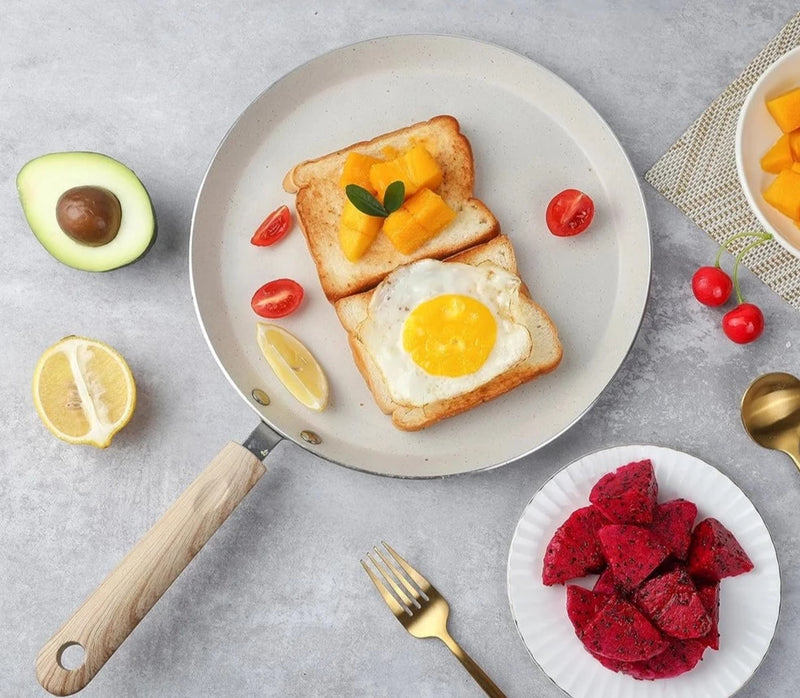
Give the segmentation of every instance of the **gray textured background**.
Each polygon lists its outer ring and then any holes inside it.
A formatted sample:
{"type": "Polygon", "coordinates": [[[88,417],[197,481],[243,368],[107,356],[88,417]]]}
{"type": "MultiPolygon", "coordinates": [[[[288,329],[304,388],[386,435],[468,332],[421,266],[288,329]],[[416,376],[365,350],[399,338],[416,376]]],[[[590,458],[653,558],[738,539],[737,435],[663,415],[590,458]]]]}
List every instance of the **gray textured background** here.
{"type": "MultiPolygon", "coordinates": [[[[327,50],[362,39],[393,33],[454,33],[485,39],[523,53],[568,80],[595,106],[616,132],[641,175],[798,9],[791,1],[733,3],[730,8],[679,2],[463,2],[430,9],[430,3],[322,2],[113,2],[14,0],[4,6],[0,44],[0,228],[4,247],[0,262],[2,348],[0,472],[0,695],[45,695],[34,679],[33,660],[42,645],[228,439],[244,439],[255,416],[230,388],[203,341],[192,306],[188,280],[188,235],[193,198],[212,153],[233,120],[260,91],[293,67],[327,50]],[[97,150],[118,158],[136,170],[153,195],[161,233],[147,259],[103,276],[78,272],[53,261],[28,231],[16,197],[14,177],[26,160],[57,150],[97,150]],[[36,358],[46,346],[70,332],[103,339],[118,348],[132,364],[140,392],[137,415],[106,452],[63,444],[44,431],[31,404],[30,381],[36,358]]],[[[529,659],[510,617],[505,584],[506,557],[514,526],[530,496],[554,470],[589,451],[624,443],[647,442],[685,450],[715,464],[743,488],[763,516],[777,546],[783,574],[782,612],[772,649],[741,696],[790,696],[800,680],[795,648],[800,626],[797,573],[800,478],[787,458],[752,445],[740,427],[736,408],[746,384],[765,369],[800,373],[798,314],[747,272],[742,279],[748,297],[764,309],[768,329],[754,346],[736,347],[720,333],[716,313],[696,305],[687,286],[695,267],[713,260],[715,245],[645,183],[655,253],[651,298],[640,335],[621,371],[588,415],[555,443],[514,464],[487,473],[429,482],[385,480],[333,466],[286,444],[270,457],[269,487],[257,487],[85,691],[86,696],[374,695],[475,696],[482,694],[442,645],[414,640],[390,617],[356,562],[370,544],[385,537],[423,569],[452,603],[451,631],[510,695],[562,695],[529,659]]]]}

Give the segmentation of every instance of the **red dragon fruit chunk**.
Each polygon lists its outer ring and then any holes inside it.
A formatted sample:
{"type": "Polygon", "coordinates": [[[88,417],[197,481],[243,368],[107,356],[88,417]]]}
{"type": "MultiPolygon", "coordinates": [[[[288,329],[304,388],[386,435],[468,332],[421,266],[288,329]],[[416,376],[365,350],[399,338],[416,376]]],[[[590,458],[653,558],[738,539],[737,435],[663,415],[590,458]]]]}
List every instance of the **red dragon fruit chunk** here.
{"type": "Polygon", "coordinates": [[[719,632],[718,628],[719,616],[719,603],[720,583],[718,582],[708,585],[698,585],[697,592],[711,620],[711,626],[709,631],[704,637],[698,638],[709,647],[715,650],[719,650],[719,632]]]}
{"type": "Polygon", "coordinates": [[[670,638],[668,647],[662,652],[646,660],[623,664],[620,671],[640,680],[652,680],[670,678],[680,675],[692,669],[699,663],[706,648],[703,643],[693,639],[683,640],[670,638]]]}
{"type": "Polygon", "coordinates": [[[605,561],[597,536],[598,529],[606,523],[601,513],[592,506],[576,509],[555,532],[546,549],[543,561],[542,580],[544,584],[549,586],[602,570],[605,565],[605,561]]]}
{"type": "Polygon", "coordinates": [[[577,636],[581,637],[584,627],[588,625],[602,607],[611,598],[605,594],[598,594],[593,591],[577,585],[566,585],[566,604],[567,614],[574,627],[577,636]]]}
{"type": "Polygon", "coordinates": [[[617,673],[622,671],[624,667],[629,666],[633,663],[629,662],[625,662],[618,660],[609,658],[599,654],[590,651],[590,654],[605,667],[617,673]]]}
{"type": "Polygon", "coordinates": [[[649,524],[652,520],[658,492],[658,486],[651,461],[647,459],[624,465],[600,478],[590,492],[589,499],[611,521],[615,523],[649,524]]]}
{"type": "Polygon", "coordinates": [[[619,597],[612,597],[598,612],[590,623],[584,628],[582,640],[586,648],[592,653],[612,659],[629,662],[648,659],[666,649],[668,643],[650,621],[630,603],[619,597]]]}
{"type": "Polygon", "coordinates": [[[753,570],[754,565],[731,532],[714,518],[707,518],[697,524],[692,535],[687,561],[689,574],[693,577],[712,582],[718,581],[726,577],[736,576],[753,570]]]}
{"type": "Polygon", "coordinates": [[[656,536],[666,545],[672,555],[681,560],[685,560],[686,558],[691,538],[691,533],[697,513],[697,508],[695,504],[685,499],[677,499],[656,505],[653,514],[653,519],[651,529],[656,536]]]}
{"type": "Polygon", "coordinates": [[[601,528],[598,533],[603,553],[611,568],[616,582],[627,590],[634,590],[655,569],[668,557],[668,549],[646,528],[634,525],[612,524],[601,528]]]}
{"type": "MultiPolygon", "coordinates": [[[[633,597],[634,602],[640,610],[652,620],[660,614],[675,593],[685,586],[685,582],[682,578],[681,570],[676,569],[654,577],[642,584],[636,591],[633,597]]],[[[691,584],[691,579],[686,578],[691,584]]],[[[695,589],[692,584],[691,589],[695,589]]]]}
{"type": "Polygon", "coordinates": [[[607,567],[601,574],[596,581],[593,587],[593,589],[596,593],[616,595],[618,593],[616,584],[611,567],[607,567]]]}
{"type": "Polygon", "coordinates": [[[692,580],[683,568],[678,568],[647,581],[637,590],[634,599],[635,603],[664,634],[680,639],[700,638],[707,635],[711,627],[711,620],[692,580]]]}

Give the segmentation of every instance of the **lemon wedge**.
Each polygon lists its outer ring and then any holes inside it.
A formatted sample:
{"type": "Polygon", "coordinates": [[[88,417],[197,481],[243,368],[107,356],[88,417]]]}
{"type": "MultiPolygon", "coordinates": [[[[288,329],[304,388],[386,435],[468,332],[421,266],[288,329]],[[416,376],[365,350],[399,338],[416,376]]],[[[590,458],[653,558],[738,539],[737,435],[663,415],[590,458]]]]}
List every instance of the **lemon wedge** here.
{"type": "Polygon", "coordinates": [[[38,413],[47,428],[56,436],[70,443],[87,444],[102,448],[109,446],[114,435],[130,421],[136,405],[136,387],[130,368],[123,357],[113,348],[99,341],[76,336],[68,336],[47,349],[40,358],[35,368],[33,380],[33,400],[38,413]]]}
{"type": "Polygon", "coordinates": [[[258,322],[257,327],[257,340],[262,353],[279,380],[299,402],[314,411],[323,411],[327,405],[329,397],[329,388],[326,376],[316,359],[298,339],[278,325],[258,322]]]}

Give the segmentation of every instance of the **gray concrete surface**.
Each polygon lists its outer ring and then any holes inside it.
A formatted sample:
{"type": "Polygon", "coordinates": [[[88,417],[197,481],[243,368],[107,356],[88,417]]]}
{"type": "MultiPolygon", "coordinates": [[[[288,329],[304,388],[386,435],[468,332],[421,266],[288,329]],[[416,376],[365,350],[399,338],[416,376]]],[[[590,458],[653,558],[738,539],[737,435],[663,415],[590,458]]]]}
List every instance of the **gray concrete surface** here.
{"type": "MultiPolygon", "coordinates": [[[[616,132],[641,175],[798,9],[793,2],[736,2],[722,12],[717,5],[679,2],[469,2],[444,4],[359,2],[113,2],[13,0],[4,6],[0,43],[0,188],[2,370],[0,374],[0,696],[44,696],[34,677],[34,658],[42,645],[228,439],[243,440],[254,424],[254,415],[229,386],[206,347],[193,310],[188,278],[189,225],[195,193],[215,147],[238,114],[265,87],[295,66],[327,50],[362,39],[394,33],[453,33],[485,39],[521,52],[565,78],[593,104],[616,132]],[[147,259],[104,276],[77,272],[52,260],[29,232],[15,194],[15,172],[32,157],[58,150],[98,150],[128,163],[148,185],[159,217],[161,234],[147,259]],[[63,444],[44,430],[31,404],[30,381],[36,358],[47,345],[70,332],[100,338],[114,345],[129,359],[139,386],[139,407],[131,424],[106,452],[63,444]]],[[[736,406],[747,383],[764,370],[800,371],[798,313],[747,273],[743,275],[750,300],[763,307],[768,323],[764,336],[753,346],[733,346],[691,296],[687,285],[695,267],[713,260],[715,245],[644,182],[654,247],[651,299],[640,334],[626,363],[591,411],[563,437],[527,458],[491,472],[427,482],[383,479],[332,466],[287,443],[270,456],[269,487],[256,488],[88,687],[85,696],[479,696],[480,691],[442,645],[412,639],[390,618],[356,561],[368,546],[384,537],[418,563],[453,604],[451,631],[511,696],[557,696],[561,693],[531,661],[513,625],[506,594],[506,559],[513,528],[530,496],[554,470],[587,452],[607,446],[644,441],[685,450],[717,466],[741,486],[763,515],[778,551],[783,577],[782,612],[771,651],[740,696],[794,696],[800,677],[794,646],[800,631],[797,582],[800,476],[785,456],[755,447],[740,428],[736,406]]]]}

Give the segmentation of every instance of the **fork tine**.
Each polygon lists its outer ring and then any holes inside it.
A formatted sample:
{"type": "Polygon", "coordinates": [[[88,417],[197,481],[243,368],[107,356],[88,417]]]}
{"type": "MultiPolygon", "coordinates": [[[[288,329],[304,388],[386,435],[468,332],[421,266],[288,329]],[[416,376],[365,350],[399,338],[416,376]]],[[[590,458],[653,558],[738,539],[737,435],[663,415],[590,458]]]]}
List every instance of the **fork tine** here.
{"type": "MultiPolygon", "coordinates": [[[[418,608],[421,608],[422,598],[423,596],[427,601],[427,597],[423,593],[421,598],[419,590],[412,585],[406,578],[384,554],[375,546],[374,550],[386,566],[400,582],[405,590],[413,597],[413,601],[418,608]]],[[[395,590],[399,592],[397,586],[393,584],[395,590]]],[[[410,609],[410,601],[409,606],[410,609]]]]}
{"type": "Polygon", "coordinates": [[[408,575],[420,588],[424,592],[428,591],[433,587],[430,583],[386,542],[382,541],[383,545],[408,575]]]}
{"type": "Polygon", "coordinates": [[[410,613],[407,609],[401,606],[400,604],[391,593],[372,571],[362,558],[360,563],[383,598],[385,602],[396,616],[410,613]]]}
{"type": "MultiPolygon", "coordinates": [[[[390,585],[397,595],[402,603],[404,603],[410,614],[415,606],[419,608],[420,604],[416,600],[412,601],[404,589],[407,589],[407,585],[402,583],[403,589],[398,585],[391,572],[387,573],[385,569],[381,567],[373,557],[371,553],[367,553],[367,556],[385,581],[390,585]]],[[[386,560],[381,556],[382,559],[386,565],[386,560]]],[[[397,578],[403,583],[402,577],[397,578]]],[[[380,554],[376,547],[374,550],[380,554]]],[[[397,574],[395,570],[394,574],[397,574]]]]}

